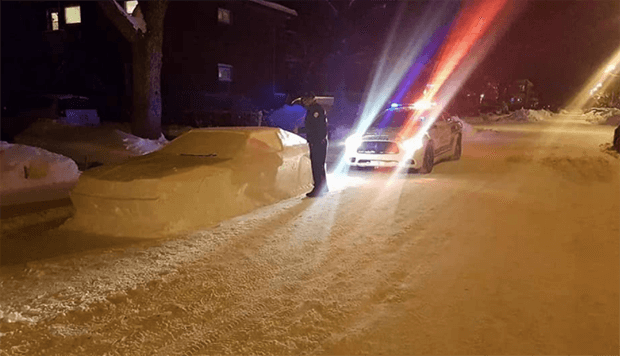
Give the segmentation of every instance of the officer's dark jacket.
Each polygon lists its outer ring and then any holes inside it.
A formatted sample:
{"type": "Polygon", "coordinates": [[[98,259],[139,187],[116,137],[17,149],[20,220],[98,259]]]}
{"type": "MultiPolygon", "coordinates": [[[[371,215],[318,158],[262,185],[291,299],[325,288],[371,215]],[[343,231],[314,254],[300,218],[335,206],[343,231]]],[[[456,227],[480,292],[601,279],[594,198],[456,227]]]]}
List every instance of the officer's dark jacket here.
{"type": "Polygon", "coordinates": [[[306,108],[307,111],[305,119],[305,128],[307,135],[307,139],[310,144],[319,143],[327,138],[327,119],[325,114],[325,110],[317,103],[314,103],[306,108]]]}

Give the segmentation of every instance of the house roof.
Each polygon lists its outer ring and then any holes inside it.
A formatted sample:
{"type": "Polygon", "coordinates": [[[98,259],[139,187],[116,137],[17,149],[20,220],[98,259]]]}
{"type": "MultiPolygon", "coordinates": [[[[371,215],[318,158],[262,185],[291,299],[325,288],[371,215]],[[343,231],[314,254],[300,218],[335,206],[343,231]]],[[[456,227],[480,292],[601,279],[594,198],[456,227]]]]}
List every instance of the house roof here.
{"type": "Polygon", "coordinates": [[[269,7],[276,10],[281,11],[288,14],[292,16],[298,16],[297,12],[294,10],[287,7],[270,1],[262,0],[249,0],[252,2],[263,5],[264,6],[269,7]]]}

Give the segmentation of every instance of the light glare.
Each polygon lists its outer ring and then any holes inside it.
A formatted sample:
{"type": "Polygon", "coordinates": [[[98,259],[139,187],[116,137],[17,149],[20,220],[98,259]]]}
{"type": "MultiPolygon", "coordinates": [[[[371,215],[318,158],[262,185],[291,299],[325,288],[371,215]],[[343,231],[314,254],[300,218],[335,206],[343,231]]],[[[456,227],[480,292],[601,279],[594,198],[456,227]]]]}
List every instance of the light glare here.
{"type": "Polygon", "coordinates": [[[434,102],[433,102],[426,100],[422,100],[418,101],[413,105],[415,109],[420,110],[426,110],[431,109],[433,106],[438,105],[434,102]]]}
{"type": "Polygon", "coordinates": [[[407,153],[411,155],[418,150],[423,147],[423,140],[422,140],[417,137],[413,137],[415,138],[412,138],[402,142],[403,147],[406,149],[407,153]]]}

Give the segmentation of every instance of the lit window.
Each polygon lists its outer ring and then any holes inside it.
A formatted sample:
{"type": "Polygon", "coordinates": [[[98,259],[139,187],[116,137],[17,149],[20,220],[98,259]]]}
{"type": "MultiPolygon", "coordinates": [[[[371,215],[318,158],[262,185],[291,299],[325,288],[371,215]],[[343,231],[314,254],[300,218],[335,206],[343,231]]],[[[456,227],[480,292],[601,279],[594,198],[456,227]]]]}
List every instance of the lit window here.
{"type": "Polygon", "coordinates": [[[138,1],[136,0],[125,1],[125,9],[128,14],[133,14],[133,13],[135,9],[138,4],[138,1]]]}
{"type": "Polygon", "coordinates": [[[218,64],[218,79],[219,81],[230,82],[232,81],[232,66],[230,65],[222,64],[218,64]]]}
{"type": "Polygon", "coordinates": [[[221,8],[218,8],[218,22],[221,23],[230,24],[231,22],[231,14],[229,10],[221,8]]]}
{"type": "Polygon", "coordinates": [[[65,15],[66,23],[69,24],[76,24],[81,23],[81,17],[80,6],[73,6],[69,7],[65,7],[65,15]]]}
{"type": "Polygon", "coordinates": [[[50,24],[49,28],[53,31],[59,30],[59,13],[56,11],[51,11],[49,14],[49,18],[50,24]]]}

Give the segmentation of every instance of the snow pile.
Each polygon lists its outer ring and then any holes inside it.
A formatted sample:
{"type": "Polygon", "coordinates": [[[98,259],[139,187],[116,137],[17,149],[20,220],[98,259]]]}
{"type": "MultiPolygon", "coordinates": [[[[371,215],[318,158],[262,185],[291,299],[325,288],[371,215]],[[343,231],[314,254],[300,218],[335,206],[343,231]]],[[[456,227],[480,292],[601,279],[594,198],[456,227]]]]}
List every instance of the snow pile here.
{"type": "Polygon", "coordinates": [[[529,120],[529,114],[528,110],[523,109],[519,109],[519,110],[514,111],[505,116],[500,116],[498,120],[496,121],[506,122],[504,121],[514,122],[512,121],[523,122],[528,122],[529,120]]]}
{"type": "Polygon", "coordinates": [[[593,124],[610,125],[620,125],[620,109],[616,108],[594,108],[587,110],[584,114],[587,121],[593,124]]]}
{"type": "Polygon", "coordinates": [[[521,109],[505,114],[499,115],[491,114],[487,114],[483,115],[479,118],[470,118],[465,120],[471,123],[517,123],[536,122],[544,120],[550,117],[553,113],[547,110],[535,110],[521,109]]]}
{"type": "Polygon", "coordinates": [[[158,140],[154,140],[144,139],[131,134],[126,133],[122,131],[116,130],[116,133],[123,137],[122,140],[124,144],[126,149],[130,152],[136,155],[142,155],[158,150],[167,144],[168,142],[162,133],[158,140]]]}
{"type": "Polygon", "coordinates": [[[542,109],[544,110],[529,110],[528,116],[530,121],[542,121],[547,119],[553,115],[554,114],[550,111],[546,110],[542,109]]]}
{"type": "Polygon", "coordinates": [[[186,132],[190,131],[193,127],[184,125],[171,124],[166,126],[162,127],[163,132],[165,136],[171,139],[173,139],[177,137],[186,132]]]}
{"type": "Polygon", "coordinates": [[[40,148],[17,144],[11,144],[1,140],[0,145],[0,204],[7,205],[64,198],[68,197],[68,190],[75,185],[80,175],[77,165],[74,161],[66,157],[40,148]]]}
{"type": "Polygon", "coordinates": [[[41,119],[34,123],[14,139],[18,143],[39,147],[71,158],[80,165],[88,166],[94,163],[101,164],[118,163],[130,157],[142,155],[159,149],[168,142],[163,135],[157,140],[146,140],[131,134],[129,124],[121,124],[115,123],[102,125],[97,127],[75,126],[48,119],[41,119]]]}
{"type": "Polygon", "coordinates": [[[506,115],[498,116],[496,121],[501,122],[534,122],[543,120],[551,116],[551,113],[545,110],[533,110],[521,109],[510,113],[506,115]]]}

